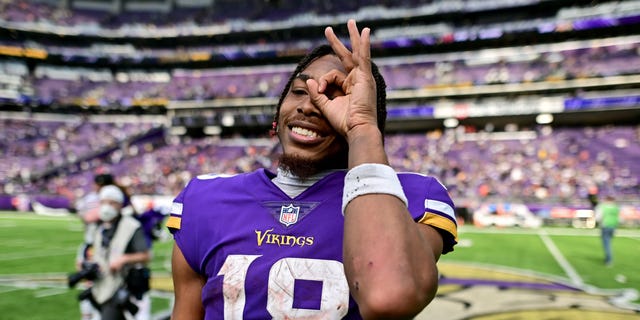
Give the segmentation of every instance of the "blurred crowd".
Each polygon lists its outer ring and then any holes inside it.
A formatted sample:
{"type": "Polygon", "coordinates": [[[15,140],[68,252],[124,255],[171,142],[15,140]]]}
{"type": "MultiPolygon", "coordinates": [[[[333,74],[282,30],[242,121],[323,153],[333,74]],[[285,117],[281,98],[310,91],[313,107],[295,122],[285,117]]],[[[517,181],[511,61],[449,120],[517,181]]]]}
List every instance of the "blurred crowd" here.
{"type": "MultiPolygon", "coordinates": [[[[640,155],[640,127],[609,127],[555,128],[544,126],[535,129],[535,138],[496,140],[488,133],[475,133],[472,140],[467,138],[472,135],[462,127],[444,132],[435,131],[426,134],[394,135],[387,139],[387,148],[392,151],[391,165],[400,170],[414,171],[437,176],[448,187],[453,197],[461,202],[494,200],[498,202],[507,201],[531,204],[535,203],[558,204],[577,206],[588,204],[589,194],[595,192],[597,197],[608,194],[629,201],[637,201],[640,191],[640,165],[636,160],[640,155]]],[[[517,132],[511,132],[515,138],[517,132]]]]}
{"type": "MultiPolygon", "coordinates": [[[[227,34],[241,31],[244,25],[251,31],[309,25],[309,15],[325,15],[332,20],[317,22],[325,25],[340,22],[346,19],[333,11],[354,12],[350,17],[362,19],[404,17],[462,12],[531,4],[536,1],[429,1],[355,1],[348,4],[338,1],[306,1],[302,4],[292,1],[270,1],[254,0],[249,6],[256,12],[247,12],[233,1],[217,1],[205,9],[172,8],[170,20],[165,12],[117,12],[79,9],[28,1],[0,1],[0,25],[39,32],[55,32],[56,27],[74,26],[79,28],[73,34],[120,30],[125,40],[138,28],[146,33],[157,31],[167,32],[164,36],[180,35],[164,27],[176,28],[187,24],[197,33],[227,34]],[[216,22],[225,26],[215,33],[205,27],[216,22]]],[[[165,105],[172,100],[207,100],[223,98],[277,97],[291,66],[274,66],[228,69],[119,70],[115,68],[54,66],[43,62],[28,68],[24,60],[0,60],[0,99],[20,104],[95,106],[106,108],[125,108],[133,106],[165,105]]],[[[503,47],[470,52],[461,51],[377,60],[391,90],[476,86],[505,83],[525,84],[543,81],[551,82],[575,79],[609,77],[640,73],[640,38],[627,36],[510,47],[507,43],[503,47]]],[[[119,44],[94,43],[82,46],[69,43],[43,42],[43,37],[22,42],[0,38],[0,46],[20,51],[28,49],[41,50],[44,54],[82,65],[92,65],[99,59],[106,59],[116,65],[121,58],[133,63],[147,57],[159,65],[165,62],[184,62],[182,56],[201,56],[205,60],[220,54],[220,68],[227,61],[243,58],[250,59],[265,55],[285,56],[291,52],[304,52],[316,42],[323,41],[321,35],[317,38],[294,42],[286,39],[256,40],[252,43],[226,43],[211,42],[186,47],[152,48],[129,43],[119,44]]],[[[374,47],[412,45],[420,47],[443,42],[449,37],[454,41],[470,41],[483,39],[474,33],[495,29],[499,35],[530,29],[547,32],[563,32],[572,21],[584,24],[591,20],[629,15],[638,1],[622,1],[582,7],[568,7],[549,13],[548,22],[544,17],[530,20],[517,19],[497,24],[478,22],[472,25],[412,26],[382,27],[373,34],[374,47]],[[545,30],[548,23],[565,26],[560,29],[545,30]],[[423,43],[425,35],[439,38],[433,43],[423,43]]],[[[109,37],[118,36],[108,32],[109,37]]]]}
{"type": "MultiPolygon", "coordinates": [[[[541,127],[525,131],[534,134],[521,139],[524,128],[505,133],[512,135],[512,139],[494,138],[493,133],[464,127],[420,133],[388,135],[386,141],[392,167],[400,171],[414,171],[438,177],[449,189],[454,199],[462,201],[494,198],[529,203],[550,203],[577,205],[588,203],[589,191],[598,190],[601,195],[611,194],[622,200],[637,201],[640,195],[640,127],[618,126],[570,128],[541,127]]],[[[14,143],[4,142],[0,145],[0,161],[3,173],[0,183],[4,194],[17,195],[25,193],[63,195],[72,200],[81,198],[89,189],[91,179],[97,173],[111,173],[134,194],[165,195],[174,196],[192,176],[208,173],[223,173],[230,174],[249,171],[262,166],[273,170],[277,167],[279,147],[273,138],[223,137],[212,136],[197,138],[171,135],[161,126],[150,124],[141,125],[101,124],[101,129],[83,133],[83,139],[75,139],[81,127],[90,125],[70,125],[63,122],[54,122],[44,125],[31,121],[9,120],[4,119],[1,134],[9,136],[14,143]],[[87,153],[68,153],[70,145],[87,153]],[[42,159],[48,159],[43,168],[42,159]]]]}
{"type": "MultiPolygon", "coordinates": [[[[99,122],[77,115],[65,115],[68,119],[0,119],[0,166],[0,195],[39,194],[63,195],[73,202],[85,194],[95,173],[112,173],[135,194],[174,195],[192,176],[204,173],[238,173],[259,167],[276,168],[278,147],[275,140],[265,137],[197,138],[169,135],[165,121],[124,121],[114,118],[99,122]]],[[[392,134],[386,139],[394,168],[438,176],[456,199],[502,198],[528,202],[584,203],[590,193],[614,194],[621,199],[639,199],[639,128],[613,126],[596,128],[515,128],[513,137],[504,141],[476,128],[461,127],[418,134],[392,134]],[[533,137],[518,139],[517,131],[532,131],[533,137]]],[[[308,26],[311,21],[323,25],[342,23],[346,15],[364,20],[443,14],[531,4],[538,1],[418,1],[412,0],[376,1],[250,1],[251,13],[230,0],[215,1],[206,9],[172,8],[170,20],[165,13],[110,12],[106,10],[85,10],[37,2],[0,0],[0,24],[4,27],[43,33],[78,34],[118,37],[161,37],[200,34],[216,34],[308,26]]],[[[172,101],[212,101],[216,99],[263,97],[276,99],[292,67],[287,65],[254,66],[247,68],[145,70],[58,66],[39,63],[28,66],[24,60],[4,59],[0,61],[0,102],[21,106],[70,106],[126,109],[135,106],[165,106],[172,101]]],[[[640,74],[640,38],[634,35],[490,49],[383,58],[376,60],[391,92],[446,88],[478,88],[495,84],[525,85],[535,83],[562,84],[574,79],[607,79],[640,74]]],[[[501,23],[469,22],[408,26],[388,26],[377,29],[372,38],[374,48],[479,40],[521,31],[562,32],[575,28],[594,28],[609,23],[597,19],[626,17],[638,1],[614,1],[592,6],[563,8],[536,19],[515,18],[501,23]]],[[[94,43],[86,45],[55,43],[57,41],[0,39],[0,46],[38,49],[70,61],[82,55],[87,66],[103,55],[110,59],[152,57],[162,61],[186,53],[218,53],[226,59],[257,56],[266,53],[298,52],[311,46],[315,40],[299,41],[259,39],[252,43],[210,44],[189,48],[168,49],[94,43]]],[[[561,92],[561,104],[582,93],[577,85],[561,92]]],[[[518,98],[508,96],[499,103],[508,106],[518,98]]],[[[440,96],[412,104],[448,100],[440,96]]]]}
{"type": "MultiPolygon", "coordinates": [[[[113,73],[107,69],[93,69],[39,65],[30,73],[24,62],[14,61],[0,61],[0,69],[6,75],[0,79],[0,88],[6,95],[4,99],[23,104],[32,102],[47,105],[97,106],[107,110],[111,108],[125,109],[133,106],[166,105],[171,101],[191,100],[196,101],[209,101],[222,98],[277,97],[287,78],[290,66],[268,66],[245,68],[203,69],[194,70],[178,69],[163,71],[150,71],[134,70],[113,73]]],[[[563,49],[559,46],[540,47],[534,50],[494,50],[489,57],[479,57],[477,53],[464,52],[416,57],[409,59],[391,58],[379,59],[381,72],[385,77],[389,90],[413,90],[448,87],[459,88],[497,84],[522,84],[563,81],[577,79],[602,78],[624,75],[640,74],[640,39],[630,38],[619,38],[600,42],[600,47],[591,42],[572,44],[580,48],[563,49]]]]}

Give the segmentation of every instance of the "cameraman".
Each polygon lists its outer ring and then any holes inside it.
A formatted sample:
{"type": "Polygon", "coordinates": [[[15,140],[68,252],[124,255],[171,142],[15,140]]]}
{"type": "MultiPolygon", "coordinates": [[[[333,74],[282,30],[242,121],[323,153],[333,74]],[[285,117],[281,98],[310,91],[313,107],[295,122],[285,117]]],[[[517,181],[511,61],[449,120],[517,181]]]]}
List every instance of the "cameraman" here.
{"type": "MultiPolygon", "coordinates": [[[[111,174],[105,173],[94,176],[91,192],[79,199],[75,206],[78,216],[84,224],[84,237],[83,241],[79,247],[76,259],[76,271],[83,272],[87,261],[91,261],[91,257],[93,241],[99,222],[99,206],[100,208],[99,192],[100,188],[106,185],[114,184],[114,178],[111,174]]],[[[100,320],[99,313],[93,306],[88,299],[80,299],[79,306],[81,316],[81,320],[100,320]]],[[[82,282],[82,286],[86,289],[91,288],[91,282],[82,282]]]]}
{"type": "MultiPolygon", "coordinates": [[[[132,282],[148,284],[148,271],[145,279],[130,279],[129,274],[143,275],[144,272],[133,272],[141,270],[150,260],[151,255],[140,223],[134,218],[128,215],[121,215],[122,207],[125,202],[125,195],[120,188],[114,185],[102,186],[99,192],[100,207],[99,214],[101,223],[95,232],[93,251],[93,261],[99,265],[100,274],[94,282],[91,292],[91,298],[100,312],[102,320],[116,320],[125,319],[125,311],[133,315],[137,310],[135,304],[144,294],[140,289],[131,287],[132,282]]],[[[143,291],[149,290],[147,286],[143,291]]]]}

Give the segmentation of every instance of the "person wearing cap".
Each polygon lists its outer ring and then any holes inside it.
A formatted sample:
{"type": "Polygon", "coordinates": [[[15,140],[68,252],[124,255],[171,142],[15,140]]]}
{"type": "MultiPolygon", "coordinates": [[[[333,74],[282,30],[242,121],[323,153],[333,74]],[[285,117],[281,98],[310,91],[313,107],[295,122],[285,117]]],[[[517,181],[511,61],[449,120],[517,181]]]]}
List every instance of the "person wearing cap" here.
{"type": "Polygon", "coordinates": [[[134,313],[135,309],[128,308],[130,302],[134,304],[141,298],[143,293],[133,290],[127,276],[134,270],[141,270],[150,260],[150,252],[140,222],[128,215],[122,215],[121,211],[125,200],[125,195],[120,188],[114,185],[102,186],[99,192],[99,199],[100,203],[99,212],[100,224],[95,233],[92,260],[99,265],[100,275],[95,281],[91,290],[93,303],[99,309],[102,320],[114,320],[125,319],[125,312],[134,313]]]}

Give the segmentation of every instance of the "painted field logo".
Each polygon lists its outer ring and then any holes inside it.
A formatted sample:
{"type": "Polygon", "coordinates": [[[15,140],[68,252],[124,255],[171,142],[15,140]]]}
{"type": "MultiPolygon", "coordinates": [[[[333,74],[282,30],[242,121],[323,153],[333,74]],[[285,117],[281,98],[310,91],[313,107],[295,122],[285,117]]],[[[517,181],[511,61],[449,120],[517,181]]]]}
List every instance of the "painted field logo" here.
{"type": "Polygon", "coordinates": [[[289,204],[291,205],[281,207],[279,222],[283,224],[288,227],[289,226],[296,223],[298,220],[299,215],[300,207],[293,206],[293,204],[289,204]]]}
{"type": "Polygon", "coordinates": [[[564,279],[534,273],[530,271],[488,266],[440,262],[439,267],[441,274],[437,297],[415,320],[439,319],[454,320],[549,320],[553,319],[570,320],[603,320],[637,320],[640,313],[640,306],[631,302],[638,296],[634,289],[603,289],[572,284],[564,279]]]}

